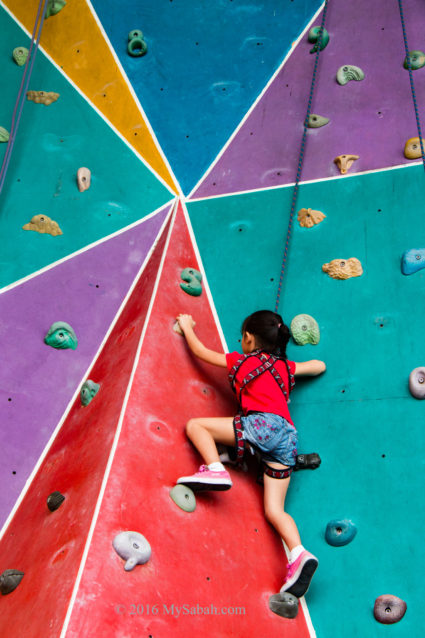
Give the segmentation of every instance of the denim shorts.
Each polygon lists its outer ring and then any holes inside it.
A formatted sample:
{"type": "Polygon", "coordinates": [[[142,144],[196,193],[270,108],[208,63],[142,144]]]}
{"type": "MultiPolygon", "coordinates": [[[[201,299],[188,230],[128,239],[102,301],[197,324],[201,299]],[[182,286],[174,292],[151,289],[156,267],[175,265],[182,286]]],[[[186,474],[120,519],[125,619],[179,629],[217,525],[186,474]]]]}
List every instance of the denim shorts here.
{"type": "Polygon", "coordinates": [[[291,466],[295,465],[297,453],[297,432],[294,426],[281,416],[270,413],[255,412],[241,417],[241,423],[243,430],[243,439],[254,446],[259,450],[264,461],[276,462],[284,465],[291,466]]]}

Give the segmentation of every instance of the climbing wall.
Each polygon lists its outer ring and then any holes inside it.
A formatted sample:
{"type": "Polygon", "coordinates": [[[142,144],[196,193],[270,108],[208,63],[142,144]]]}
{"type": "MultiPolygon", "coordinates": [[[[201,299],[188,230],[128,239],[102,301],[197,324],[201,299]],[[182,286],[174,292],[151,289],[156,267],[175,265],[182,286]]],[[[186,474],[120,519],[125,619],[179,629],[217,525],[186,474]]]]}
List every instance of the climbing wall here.
{"type": "MultiPolygon", "coordinates": [[[[402,253],[413,248],[413,263],[420,266],[425,252],[424,171],[421,157],[406,158],[405,141],[418,135],[399,9],[401,3],[409,51],[422,49],[425,11],[422,1],[326,2],[325,26],[331,38],[317,60],[311,112],[330,119],[323,127],[307,129],[300,182],[279,310],[288,324],[300,312],[314,316],[320,327],[318,345],[288,345],[291,360],[323,359],[328,366],[324,376],[298,381],[290,409],[299,432],[300,452],[319,452],[321,469],[294,474],[286,505],[298,523],[304,545],[319,558],[319,568],[294,620],[272,614],[268,600],[283,584],[286,560],[282,543],[263,518],[261,496],[254,470],[231,470],[234,486],[229,492],[198,494],[195,512],[182,512],[168,495],[178,476],[196,468],[200,460],[183,432],[189,417],[231,415],[236,411],[223,371],[195,361],[172,325],[179,311],[193,314],[200,338],[212,349],[240,349],[240,325],[246,315],[261,308],[274,308],[315,61],[307,32],[322,19],[324,6],[317,0],[223,0],[205,4],[190,0],[155,0],[124,4],[114,0],[48,0],[48,10],[59,11],[45,20],[28,90],[59,93],[50,106],[25,100],[14,141],[0,130],[0,164],[14,146],[0,195],[0,226],[4,240],[0,258],[0,340],[3,364],[0,374],[0,517],[0,574],[9,568],[25,573],[14,591],[1,597],[0,635],[11,628],[21,637],[140,636],[159,638],[201,632],[209,636],[380,637],[388,629],[373,616],[374,599],[387,593],[407,602],[407,614],[389,630],[396,638],[421,634],[421,537],[424,521],[420,481],[424,455],[423,404],[409,393],[409,373],[421,365],[423,269],[404,275],[400,266],[402,253]],[[126,529],[143,533],[153,548],[150,560],[128,572],[112,545],[113,538],[126,529]],[[43,341],[53,322],[68,323],[78,342],[76,349],[55,349],[43,341]],[[331,546],[324,537],[328,522],[348,519],[358,532],[345,546],[331,546]],[[321,267],[335,259],[343,270],[351,257],[361,261],[362,275],[344,280],[331,278],[321,267]],[[197,268],[203,275],[201,296],[188,296],[179,286],[182,269],[197,268]],[[302,208],[322,211],[325,219],[311,228],[299,226],[296,213],[302,208]],[[101,386],[89,405],[82,406],[79,389],[88,378],[101,386]],[[338,68],[358,66],[357,77],[341,86],[336,79],[338,68]],[[91,169],[90,187],[81,193],[76,180],[81,166],[91,169]],[[357,157],[343,176],[333,159],[342,154],[357,157]],[[46,498],[57,490],[66,498],[55,512],[47,509],[46,498]],[[142,40],[143,57],[128,54],[136,39],[142,40]],[[36,232],[50,219],[57,234],[36,232]]],[[[0,0],[1,55],[4,87],[0,100],[0,126],[9,131],[24,67],[13,62],[12,50],[30,45],[39,0],[0,0]]],[[[411,71],[419,117],[425,85],[425,67],[411,71]]]]}

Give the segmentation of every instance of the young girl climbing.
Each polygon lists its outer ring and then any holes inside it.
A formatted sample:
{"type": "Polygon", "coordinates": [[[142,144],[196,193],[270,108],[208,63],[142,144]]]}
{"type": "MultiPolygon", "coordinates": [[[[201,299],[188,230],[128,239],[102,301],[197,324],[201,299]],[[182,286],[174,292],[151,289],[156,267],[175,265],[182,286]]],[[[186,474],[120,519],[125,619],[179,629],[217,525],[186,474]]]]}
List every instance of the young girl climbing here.
{"type": "Polygon", "coordinates": [[[195,490],[226,490],[232,487],[232,479],[222,464],[217,448],[217,443],[235,447],[237,458],[241,459],[246,445],[260,454],[263,467],[265,516],[284,540],[290,552],[286,579],[280,591],[288,592],[298,597],[305,595],[319,561],[302,546],[298,530],[294,520],[284,509],[285,498],[296,459],[297,433],[291,419],[288,407],[288,399],[293,383],[293,375],[320,375],[326,368],[324,362],[315,360],[298,363],[286,360],[286,347],[291,333],[279,314],[265,310],[256,312],[245,319],[242,326],[242,354],[235,352],[224,354],[206,348],[193,331],[194,322],[190,315],[180,314],[177,320],[192,353],[202,360],[228,370],[231,384],[240,405],[240,413],[235,417],[201,418],[190,419],[186,427],[186,433],[203,458],[205,462],[194,475],[180,477],[177,482],[188,486],[195,490]]]}

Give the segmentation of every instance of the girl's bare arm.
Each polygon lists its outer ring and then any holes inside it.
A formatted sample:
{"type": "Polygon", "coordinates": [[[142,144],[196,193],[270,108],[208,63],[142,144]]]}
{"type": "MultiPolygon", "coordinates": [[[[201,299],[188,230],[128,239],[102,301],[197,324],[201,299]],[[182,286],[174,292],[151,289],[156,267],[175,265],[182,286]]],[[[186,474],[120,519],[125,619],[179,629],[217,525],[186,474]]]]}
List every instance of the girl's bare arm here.
{"type": "Polygon", "coordinates": [[[183,332],[189,347],[193,354],[203,361],[221,367],[227,367],[226,358],[225,354],[208,349],[200,340],[195,333],[193,329],[193,320],[191,315],[181,314],[176,318],[183,332]]]}
{"type": "Polygon", "coordinates": [[[295,375],[301,375],[316,376],[322,373],[326,370],[326,365],[323,361],[317,360],[312,360],[304,362],[296,363],[295,375]]]}

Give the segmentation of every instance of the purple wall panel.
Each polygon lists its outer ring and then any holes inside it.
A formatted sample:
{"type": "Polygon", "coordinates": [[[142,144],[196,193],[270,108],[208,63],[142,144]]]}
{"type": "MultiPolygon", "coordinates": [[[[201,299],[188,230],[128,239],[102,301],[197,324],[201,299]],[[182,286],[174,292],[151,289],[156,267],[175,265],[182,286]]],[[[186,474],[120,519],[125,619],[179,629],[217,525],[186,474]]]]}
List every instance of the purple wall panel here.
{"type": "Polygon", "coordinates": [[[137,226],[103,243],[0,295],[0,359],[8,364],[0,366],[0,518],[2,523],[8,515],[43,449],[60,419],[85,371],[89,366],[137,273],[154,242],[169,209],[169,205],[154,216],[137,226]],[[52,322],[63,320],[73,327],[79,340],[77,350],[58,350],[44,344],[44,338],[52,322]]]}
{"type": "MultiPolygon", "coordinates": [[[[371,3],[367,0],[352,2],[337,2],[329,4],[326,26],[330,34],[330,42],[320,56],[312,112],[329,117],[331,123],[319,129],[309,129],[302,175],[303,181],[340,175],[333,159],[340,154],[355,154],[361,156],[348,172],[353,173],[408,163],[403,154],[405,140],[418,135],[414,114],[408,72],[402,67],[405,56],[399,12],[397,2],[371,3]],[[347,63],[363,68],[365,80],[341,86],[336,82],[336,71],[347,63]]],[[[299,115],[306,112],[315,56],[309,53],[312,46],[305,35],[215,166],[192,196],[201,197],[286,184],[295,181],[303,124],[299,115]]],[[[425,19],[425,5],[422,0],[411,0],[404,10],[410,50],[425,49],[422,26],[425,19]]],[[[420,109],[425,88],[425,67],[413,73],[420,109]]],[[[314,23],[320,24],[321,15],[314,23]]]]}

